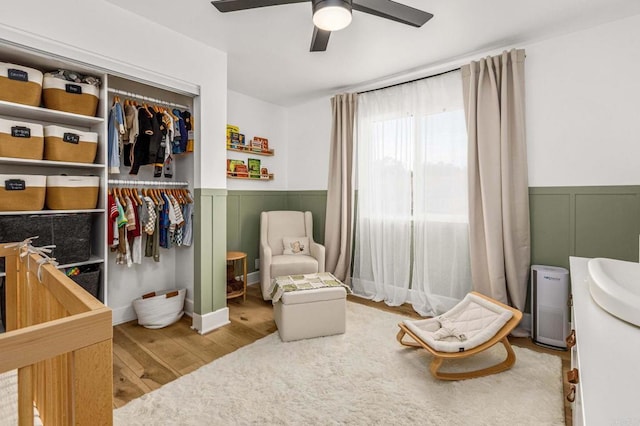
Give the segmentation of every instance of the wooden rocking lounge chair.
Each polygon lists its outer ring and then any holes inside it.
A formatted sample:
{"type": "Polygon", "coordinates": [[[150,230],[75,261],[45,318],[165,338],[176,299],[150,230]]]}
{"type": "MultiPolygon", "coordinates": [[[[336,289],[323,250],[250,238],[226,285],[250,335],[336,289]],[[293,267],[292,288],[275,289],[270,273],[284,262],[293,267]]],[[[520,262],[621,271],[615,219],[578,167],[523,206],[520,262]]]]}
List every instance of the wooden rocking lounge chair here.
{"type": "Polygon", "coordinates": [[[507,370],[515,364],[516,356],[507,338],[508,334],[517,326],[523,314],[518,310],[475,292],[471,292],[459,303],[445,314],[434,318],[410,321],[406,320],[399,324],[400,330],[397,335],[398,342],[406,346],[424,348],[434,356],[429,367],[433,376],[442,380],[463,380],[493,374],[507,370]],[[445,359],[460,359],[475,355],[493,346],[500,341],[507,351],[506,360],[489,367],[467,372],[440,372],[439,370],[445,359]],[[415,341],[403,341],[405,335],[410,337],[415,341]]]}

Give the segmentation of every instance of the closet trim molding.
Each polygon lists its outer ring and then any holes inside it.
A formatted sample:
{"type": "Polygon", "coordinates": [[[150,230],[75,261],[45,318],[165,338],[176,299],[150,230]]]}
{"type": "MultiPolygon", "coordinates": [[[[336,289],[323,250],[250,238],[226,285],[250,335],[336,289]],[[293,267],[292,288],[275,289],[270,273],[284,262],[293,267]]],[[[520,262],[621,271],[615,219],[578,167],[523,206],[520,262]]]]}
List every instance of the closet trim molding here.
{"type": "Polygon", "coordinates": [[[173,78],[133,64],[105,56],[70,45],[2,24],[0,24],[0,42],[41,57],[57,59],[99,72],[116,76],[180,94],[193,97],[200,95],[200,86],[191,83],[173,78]]]}

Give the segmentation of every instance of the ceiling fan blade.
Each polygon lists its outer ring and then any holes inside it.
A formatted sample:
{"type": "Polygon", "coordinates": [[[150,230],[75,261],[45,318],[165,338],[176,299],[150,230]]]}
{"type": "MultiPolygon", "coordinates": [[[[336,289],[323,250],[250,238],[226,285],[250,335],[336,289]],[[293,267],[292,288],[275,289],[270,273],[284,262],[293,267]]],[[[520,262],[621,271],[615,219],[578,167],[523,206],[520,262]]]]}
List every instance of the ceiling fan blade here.
{"type": "Polygon", "coordinates": [[[311,44],[310,48],[310,52],[326,51],[331,31],[322,30],[314,26],[314,30],[311,44]]]}
{"type": "Polygon", "coordinates": [[[356,10],[416,27],[420,27],[433,17],[433,14],[389,0],[353,0],[352,6],[353,10],[356,10]]]}
{"type": "Polygon", "coordinates": [[[257,8],[269,6],[306,2],[310,0],[217,0],[210,3],[217,8],[221,12],[230,12],[257,8]]]}

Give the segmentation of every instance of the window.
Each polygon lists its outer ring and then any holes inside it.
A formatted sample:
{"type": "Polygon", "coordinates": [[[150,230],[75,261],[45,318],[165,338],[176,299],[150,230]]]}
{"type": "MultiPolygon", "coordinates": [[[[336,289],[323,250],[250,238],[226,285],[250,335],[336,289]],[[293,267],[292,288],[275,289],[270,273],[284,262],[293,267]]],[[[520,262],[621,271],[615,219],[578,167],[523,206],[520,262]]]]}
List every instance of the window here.
{"type": "Polygon", "coordinates": [[[355,292],[394,305],[411,302],[418,313],[431,315],[448,310],[470,290],[467,197],[467,138],[462,99],[462,88],[459,71],[437,77],[360,95],[358,103],[356,164],[357,174],[357,209],[353,283],[355,292]]]}

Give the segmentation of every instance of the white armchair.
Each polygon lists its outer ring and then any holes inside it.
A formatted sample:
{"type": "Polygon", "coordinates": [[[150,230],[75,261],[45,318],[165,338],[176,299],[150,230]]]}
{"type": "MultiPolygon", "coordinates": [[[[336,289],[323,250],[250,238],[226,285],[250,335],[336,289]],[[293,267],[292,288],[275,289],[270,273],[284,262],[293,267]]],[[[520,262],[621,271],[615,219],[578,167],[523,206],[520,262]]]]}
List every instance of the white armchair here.
{"type": "Polygon", "coordinates": [[[325,247],[313,241],[313,222],[311,212],[287,211],[261,212],[260,235],[260,267],[262,296],[264,300],[272,300],[269,292],[274,276],[315,273],[325,271],[325,247]],[[303,247],[305,242],[308,238],[308,247],[303,247]],[[301,239],[302,244],[295,244],[301,239]]]}

